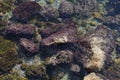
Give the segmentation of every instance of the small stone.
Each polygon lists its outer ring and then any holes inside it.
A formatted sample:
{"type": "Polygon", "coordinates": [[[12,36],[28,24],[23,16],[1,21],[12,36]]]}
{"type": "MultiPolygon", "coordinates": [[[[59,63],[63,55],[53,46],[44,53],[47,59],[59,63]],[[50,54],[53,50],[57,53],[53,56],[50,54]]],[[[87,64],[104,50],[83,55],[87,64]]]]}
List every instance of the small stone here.
{"type": "Polygon", "coordinates": [[[81,70],[79,65],[75,64],[72,64],[70,69],[71,71],[77,73],[81,71],[79,70],[81,70]]]}
{"type": "Polygon", "coordinates": [[[63,1],[63,3],[62,1],[58,9],[61,17],[71,17],[69,16],[73,15],[73,7],[72,3],[71,3],[67,1],[63,1]]]}

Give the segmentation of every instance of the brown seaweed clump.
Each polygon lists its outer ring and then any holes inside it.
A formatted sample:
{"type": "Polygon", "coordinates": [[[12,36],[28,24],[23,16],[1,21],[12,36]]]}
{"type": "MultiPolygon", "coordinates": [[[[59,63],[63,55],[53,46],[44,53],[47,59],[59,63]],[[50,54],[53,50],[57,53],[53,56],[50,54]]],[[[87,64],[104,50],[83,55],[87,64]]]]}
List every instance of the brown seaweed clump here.
{"type": "Polygon", "coordinates": [[[1,72],[6,72],[10,71],[15,64],[16,64],[17,56],[18,55],[16,49],[16,44],[13,42],[9,40],[5,39],[4,38],[0,36],[0,72],[3,71],[1,72]]]}
{"type": "Polygon", "coordinates": [[[19,5],[13,10],[13,14],[16,19],[23,22],[27,22],[28,20],[32,18],[37,14],[38,14],[41,8],[41,7],[38,3],[34,2],[26,2],[22,3],[19,5]]]}
{"type": "Polygon", "coordinates": [[[78,47],[81,47],[81,52],[80,56],[81,54],[80,62],[82,62],[84,67],[85,68],[91,71],[99,71],[103,68],[104,68],[105,65],[109,65],[112,61],[111,56],[113,55],[111,54],[115,47],[115,40],[113,36],[113,34],[112,34],[110,29],[103,25],[98,26],[95,30],[94,30],[88,33],[80,40],[81,46],[78,47]]]}

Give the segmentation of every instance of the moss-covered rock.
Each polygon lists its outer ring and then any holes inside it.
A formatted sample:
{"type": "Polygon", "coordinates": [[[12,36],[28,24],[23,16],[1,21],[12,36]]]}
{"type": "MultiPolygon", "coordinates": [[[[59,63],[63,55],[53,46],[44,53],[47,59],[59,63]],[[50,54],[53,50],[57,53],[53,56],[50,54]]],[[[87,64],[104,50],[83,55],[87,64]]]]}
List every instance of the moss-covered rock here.
{"type": "Polygon", "coordinates": [[[15,65],[17,58],[17,54],[18,56],[16,49],[16,44],[15,43],[0,36],[0,71],[5,72],[7,72],[11,70],[11,68],[15,65]]]}
{"type": "Polygon", "coordinates": [[[15,7],[14,2],[14,0],[2,0],[4,1],[0,1],[0,13],[5,13],[10,11],[15,7]]]}
{"type": "Polygon", "coordinates": [[[30,80],[33,79],[45,80],[49,80],[49,78],[47,74],[46,73],[46,69],[44,65],[32,65],[28,67],[25,73],[26,75],[30,80]]]}
{"type": "Polygon", "coordinates": [[[23,78],[16,75],[14,75],[8,74],[10,75],[2,76],[1,75],[0,80],[29,80],[27,78],[23,78]]]}

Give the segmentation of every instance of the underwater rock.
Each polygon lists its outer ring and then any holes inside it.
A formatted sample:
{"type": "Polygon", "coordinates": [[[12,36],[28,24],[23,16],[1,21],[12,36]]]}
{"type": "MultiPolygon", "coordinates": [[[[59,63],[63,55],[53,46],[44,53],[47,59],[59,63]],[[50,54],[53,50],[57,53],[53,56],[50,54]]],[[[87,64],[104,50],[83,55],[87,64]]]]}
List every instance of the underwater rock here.
{"type": "Polygon", "coordinates": [[[77,73],[81,71],[81,70],[80,66],[76,64],[72,64],[70,70],[71,71],[77,73]]]}
{"type": "Polygon", "coordinates": [[[108,79],[102,75],[97,73],[92,72],[92,73],[89,74],[85,76],[83,80],[111,80],[109,79],[108,79]]]}
{"type": "Polygon", "coordinates": [[[28,37],[28,38],[33,36],[35,32],[34,26],[33,26],[29,24],[23,24],[25,25],[19,24],[13,24],[9,26],[6,28],[6,34],[11,36],[11,37],[15,36],[19,37],[17,36],[22,37],[24,37],[22,36],[28,37]]]}
{"type": "Polygon", "coordinates": [[[44,7],[42,11],[40,13],[41,16],[45,18],[50,20],[55,19],[59,17],[59,13],[57,9],[50,6],[46,6],[48,7],[44,7]]]}
{"type": "Polygon", "coordinates": [[[34,2],[31,1],[29,2],[25,2],[20,4],[13,10],[13,14],[15,18],[19,21],[26,22],[28,21],[35,16],[37,15],[35,14],[38,14],[41,8],[41,6],[37,3],[33,1],[34,2]]]}
{"type": "Polygon", "coordinates": [[[0,72],[9,72],[16,63],[18,54],[16,49],[17,47],[15,43],[0,36],[0,72]]]}
{"type": "Polygon", "coordinates": [[[73,43],[77,41],[77,27],[76,26],[71,24],[71,25],[64,26],[64,27],[55,33],[42,40],[41,43],[42,45],[49,46],[54,44],[67,43],[73,43]]]}
{"type": "Polygon", "coordinates": [[[85,68],[90,71],[99,71],[103,68],[111,63],[112,61],[111,56],[112,58],[112,51],[114,50],[115,46],[115,40],[113,35],[110,29],[103,25],[98,26],[95,30],[94,30],[90,32],[83,36],[85,37],[81,38],[80,42],[81,44],[82,45],[78,47],[82,47],[81,48],[80,56],[82,57],[79,57],[81,63],[82,62],[84,67],[85,68]]]}
{"type": "Polygon", "coordinates": [[[39,31],[40,35],[41,33],[42,38],[48,37],[49,36],[54,33],[55,33],[61,29],[64,25],[62,24],[53,24],[55,25],[45,27],[45,28],[39,31]]]}
{"type": "Polygon", "coordinates": [[[25,38],[21,38],[20,41],[20,45],[22,48],[22,50],[25,50],[25,54],[28,56],[34,55],[34,54],[39,52],[39,45],[34,43],[33,41],[25,38]]]}
{"type": "Polygon", "coordinates": [[[73,52],[72,52],[69,50],[63,50],[61,51],[57,51],[59,52],[55,55],[54,55],[46,60],[46,63],[49,64],[55,65],[63,63],[71,63],[73,60],[73,52]]]}
{"type": "Polygon", "coordinates": [[[36,79],[45,80],[49,80],[49,78],[46,72],[46,67],[43,65],[33,65],[29,66],[25,73],[27,75],[25,76],[29,78],[27,79],[34,80],[38,80],[36,79]]]}
{"type": "Polygon", "coordinates": [[[71,17],[69,16],[73,15],[73,7],[72,3],[67,1],[63,1],[63,3],[62,1],[58,9],[60,16],[64,18],[65,17],[66,18],[67,17],[71,17]]]}
{"type": "Polygon", "coordinates": [[[120,71],[120,60],[119,59],[115,59],[117,60],[107,69],[103,71],[103,75],[110,79],[111,80],[119,80],[120,78],[120,73],[119,75],[120,71]]]}

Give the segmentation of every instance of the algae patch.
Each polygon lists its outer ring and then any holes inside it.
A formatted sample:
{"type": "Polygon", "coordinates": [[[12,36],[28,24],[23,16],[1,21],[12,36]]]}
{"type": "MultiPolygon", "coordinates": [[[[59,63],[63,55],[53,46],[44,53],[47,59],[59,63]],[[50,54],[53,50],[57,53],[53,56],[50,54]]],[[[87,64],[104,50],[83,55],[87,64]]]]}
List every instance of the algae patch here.
{"type": "Polygon", "coordinates": [[[16,49],[16,44],[15,43],[0,36],[0,71],[5,72],[7,72],[11,70],[11,68],[15,65],[17,58],[17,54],[18,56],[16,49]]]}

